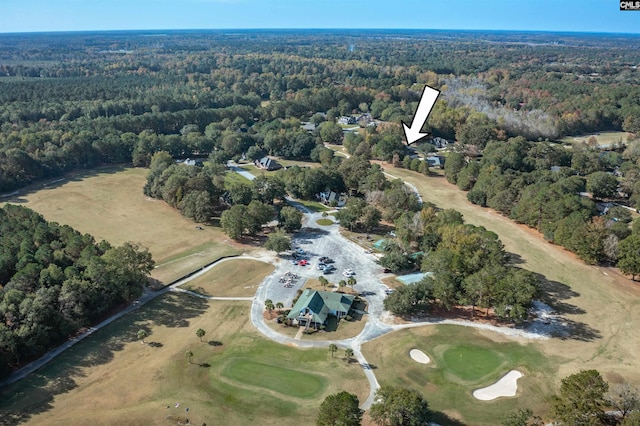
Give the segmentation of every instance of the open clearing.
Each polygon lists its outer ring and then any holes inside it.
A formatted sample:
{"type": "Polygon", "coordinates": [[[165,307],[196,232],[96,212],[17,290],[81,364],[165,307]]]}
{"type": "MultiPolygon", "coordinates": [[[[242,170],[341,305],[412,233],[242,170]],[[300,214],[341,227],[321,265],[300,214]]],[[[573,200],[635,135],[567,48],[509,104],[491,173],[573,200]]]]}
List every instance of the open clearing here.
{"type": "Polygon", "coordinates": [[[12,425],[20,422],[53,425],[119,424],[176,424],[165,421],[165,415],[187,416],[192,424],[261,425],[295,425],[314,422],[319,405],[327,395],[344,390],[355,393],[363,402],[369,394],[368,383],[359,365],[350,365],[337,357],[332,359],[326,348],[302,350],[275,343],[263,338],[252,327],[249,318],[250,302],[209,301],[180,293],[168,293],[96,333],[81,343],[73,347],[39,371],[0,392],[0,425],[12,425]],[[143,345],[135,338],[139,328],[150,332],[143,345]],[[274,382],[270,384],[251,377],[252,373],[269,375],[274,382]],[[202,327],[207,333],[201,342],[194,332],[202,327]],[[305,391],[298,390],[312,378],[313,384],[305,391]],[[194,355],[190,364],[184,354],[189,349],[194,355]],[[262,372],[260,364],[268,368],[262,372]],[[292,396],[297,391],[304,394],[292,396]]]}
{"type": "Polygon", "coordinates": [[[567,136],[559,140],[559,142],[566,143],[575,144],[577,143],[588,142],[591,137],[595,138],[598,145],[605,147],[610,145],[614,143],[626,143],[628,134],[627,132],[615,131],[605,131],[592,134],[576,136],[567,136]]]}
{"type": "Polygon", "coordinates": [[[5,200],[11,203],[23,205],[40,213],[48,220],[69,225],[81,232],[93,235],[97,241],[104,239],[115,245],[130,241],[140,243],[149,249],[158,267],[152,272],[152,277],[166,283],[170,282],[225,255],[239,254],[243,247],[228,239],[220,229],[206,226],[201,230],[196,228],[196,224],[162,201],[146,197],[142,191],[148,170],[139,168],[121,168],[113,167],[74,175],[45,188],[41,185],[32,190],[24,190],[18,195],[5,200]]]}
{"type": "Polygon", "coordinates": [[[562,318],[563,329],[560,337],[545,341],[541,349],[550,356],[561,359],[558,376],[553,380],[559,385],[559,379],[582,369],[596,369],[602,372],[605,378],[613,382],[624,379],[640,385],[640,341],[637,337],[637,331],[640,326],[640,285],[622,276],[613,269],[586,265],[574,255],[560,247],[546,242],[538,232],[517,224],[493,210],[482,208],[468,202],[465,193],[441,177],[428,177],[402,169],[395,169],[384,163],[385,170],[415,185],[425,201],[432,202],[441,208],[452,208],[461,212],[468,223],[484,227],[498,235],[504,244],[506,250],[514,254],[513,258],[516,265],[537,273],[543,278],[543,301],[553,307],[562,318]]]}
{"type": "Polygon", "coordinates": [[[502,363],[499,353],[493,350],[464,344],[460,344],[446,348],[442,354],[446,369],[447,368],[461,380],[467,382],[476,382],[496,370],[502,363]]]}
{"type": "Polygon", "coordinates": [[[249,297],[254,295],[258,286],[266,275],[270,274],[274,269],[273,265],[259,261],[247,259],[234,259],[227,260],[218,264],[205,274],[180,287],[182,288],[194,291],[207,296],[226,297],[249,297]]]}
{"type": "Polygon", "coordinates": [[[432,408],[440,413],[435,421],[440,424],[451,424],[451,420],[446,417],[462,420],[469,425],[494,425],[502,420],[506,414],[519,408],[529,408],[539,415],[543,415],[547,408],[547,396],[553,392],[553,383],[556,376],[556,359],[548,359],[540,350],[541,342],[529,343],[521,339],[516,341],[493,333],[459,326],[441,325],[407,329],[391,333],[364,344],[362,351],[368,362],[375,367],[375,373],[381,385],[387,384],[404,386],[421,392],[432,408]],[[508,371],[516,368],[526,374],[517,384],[522,390],[522,397],[496,400],[489,404],[472,397],[473,390],[493,384],[508,371]],[[431,362],[426,365],[407,360],[406,355],[412,349],[419,349],[430,357],[431,362]],[[463,365],[465,361],[458,359],[468,357],[467,364],[482,363],[481,373],[463,365]]]}

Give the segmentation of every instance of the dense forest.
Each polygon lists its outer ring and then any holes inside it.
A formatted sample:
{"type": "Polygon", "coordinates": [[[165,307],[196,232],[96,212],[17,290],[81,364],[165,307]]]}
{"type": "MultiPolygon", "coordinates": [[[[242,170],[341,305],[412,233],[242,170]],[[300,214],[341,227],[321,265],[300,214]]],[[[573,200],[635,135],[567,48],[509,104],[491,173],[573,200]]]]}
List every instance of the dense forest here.
{"type": "MultiPolygon", "coordinates": [[[[634,37],[611,35],[430,31],[273,31],[220,31],[0,34],[0,191],[11,191],[37,179],[55,176],[77,168],[90,168],[101,164],[131,162],[137,166],[149,166],[153,153],[166,150],[172,157],[205,156],[233,158],[251,150],[252,157],[265,153],[291,158],[309,158],[319,142],[342,140],[332,120],[338,116],[364,112],[383,122],[410,121],[424,83],[440,89],[443,94],[427,122],[432,134],[483,147],[492,136],[499,140],[521,135],[533,140],[607,129],[637,132],[640,127],[640,88],[637,84],[637,65],[640,61],[634,37]],[[328,122],[311,135],[300,128],[300,121],[328,122]]],[[[378,140],[372,156],[387,160],[398,148],[401,134],[378,140]]]]}
{"type": "Polygon", "coordinates": [[[147,250],[129,242],[115,248],[105,241],[96,243],[91,235],[80,233],[66,225],[48,222],[40,215],[29,209],[9,204],[0,209],[0,378],[5,376],[15,367],[38,356],[73,335],[81,328],[89,325],[104,316],[117,305],[131,301],[142,294],[143,289],[147,282],[147,275],[155,264],[147,250]]]}

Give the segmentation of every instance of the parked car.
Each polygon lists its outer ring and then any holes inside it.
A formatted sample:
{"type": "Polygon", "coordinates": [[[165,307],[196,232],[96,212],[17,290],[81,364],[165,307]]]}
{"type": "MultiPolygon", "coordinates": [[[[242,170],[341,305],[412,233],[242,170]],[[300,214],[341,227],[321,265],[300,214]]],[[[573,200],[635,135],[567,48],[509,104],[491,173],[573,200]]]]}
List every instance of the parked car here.
{"type": "Polygon", "coordinates": [[[293,265],[297,265],[298,263],[298,261],[294,259],[292,259],[291,262],[293,265]]]}
{"type": "Polygon", "coordinates": [[[323,263],[319,263],[317,267],[318,270],[324,270],[326,267],[327,266],[323,263]]]}
{"type": "Polygon", "coordinates": [[[349,269],[345,269],[343,272],[343,276],[348,277],[354,276],[355,274],[355,272],[353,270],[349,269]]]}
{"type": "Polygon", "coordinates": [[[305,254],[305,251],[301,248],[297,248],[296,251],[298,254],[303,255],[305,254]]]}
{"type": "Polygon", "coordinates": [[[304,259],[303,259],[299,261],[298,260],[298,265],[301,266],[306,266],[308,263],[308,261],[304,259]]]}

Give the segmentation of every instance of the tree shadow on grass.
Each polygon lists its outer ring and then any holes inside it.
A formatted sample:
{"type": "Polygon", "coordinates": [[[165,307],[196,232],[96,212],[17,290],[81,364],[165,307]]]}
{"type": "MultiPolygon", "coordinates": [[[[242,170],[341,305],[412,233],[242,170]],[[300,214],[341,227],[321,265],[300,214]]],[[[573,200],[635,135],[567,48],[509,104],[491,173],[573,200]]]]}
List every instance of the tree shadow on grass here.
{"type": "Polygon", "coordinates": [[[553,315],[547,318],[539,318],[534,326],[549,334],[553,337],[583,341],[592,341],[601,337],[600,331],[585,323],[571,319],[566,318],[566,315],[582,315],[586,313],[585,310],[566,301],[573,298],[580,297],[579,293],[573,290],[567,285],[556,281],[550,280],[540,274],[536,274],[540,282],[540,288],[542,293],[541,300],[553,309],[553,315]]]}
{"type": "Polygon", "coordinates": [[[519,255],[519,254],[511,252],[507,252],[508,260],[508,264],[513,266],[517,265],[521,265],[527,262],[519,255]]]}
{"type": "Polygon", "coordinates": [[[209,302],[205,299],[188,295],[182,295],[178,293],[168,293],[162,297],[162,303],[153,303],[154,308],[142,310],[139,316],[141,322],[148,321],[153,324],[174,328],[188,327],[190,323],[189,319],[199,316],[209,308],[209,302]]]}
{"type": "Polygon", "coordinates": [[[39,191],[46,190],[55,189],[66,184],[71,181],[79,182],[85,179],[99,175],[115,174],[126,169],[123,165],[107,165],[96,168],[88,169],[77,169],[64,175],[50,177],[41,179],[26,186],[17,189],[18,193],[0,200],[17,204],[29,201],[21,196],[28,195],[39,191]]]}
{"type": "Polygon", "coordinates": [[[207,342],[208,344],[208,345],[216,347],[224,345],[223,344],[223,343],[219,341],[213,340],[207,342]]]}
{"type": "Polygon", "coordinates": [[[463,426],[466,424],[461,421],[451,418],[447,414],[440,412],[435,411],[433,413],[431,421],[436,424],[440,425],[451,426],[463,426]]]}
{"type": "MultiPolygon", "coordinates": [[[[70,391],[78,386],[75,379],[86,376],[85,369],[112,362],[116,352],[123,350],[126,344],[138,341],[137,332],[142,329],[151,334],[151,325],[161,325],[176,328],[189,326],[190,319],[200,316],[209,306],[206,300],[179,293],[167,293],[150,302],[143,307],[128,314],[102,329],[96,331],[91,335],[70,348],[39,370],[14,384],[0,389],[0,426],[16,425],[30,420],[33,416],[47,411],[53,408],[52,404],[56,396],[70,391]]],[[[150,342],[148,346],[161,348],[162,343],[150,342]]]]}

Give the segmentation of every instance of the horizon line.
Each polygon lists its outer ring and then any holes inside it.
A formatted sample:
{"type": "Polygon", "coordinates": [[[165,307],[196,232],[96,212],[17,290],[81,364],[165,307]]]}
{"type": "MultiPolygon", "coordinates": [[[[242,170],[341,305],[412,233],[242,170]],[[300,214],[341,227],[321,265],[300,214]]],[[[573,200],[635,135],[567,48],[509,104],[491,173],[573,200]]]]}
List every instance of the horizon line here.
{"type": "Polygon", "coordinates": [[[555,30],[551,29],[547,30],[535,29],[502,29],[436,28],[400,28],[378,27],[319,27],[315,28],[309,27],[253,28],[246,27],[230,28],[160,28],[104,29],[80,29],[58,30],[14,31],[10,31],[6,32],[0,31],[0,36],[5,35],[56,34],[90,33],[143,32],[161,32],[165,31],[178,32],[234,31],[410,31],[415,32],[422,31],[426,32],[431,31],[488,32],[521,33],[551,33],[574,34],[594,34],[607,35],[640,36],[640,32],[624,32],[573,30],[555,30]]]}

